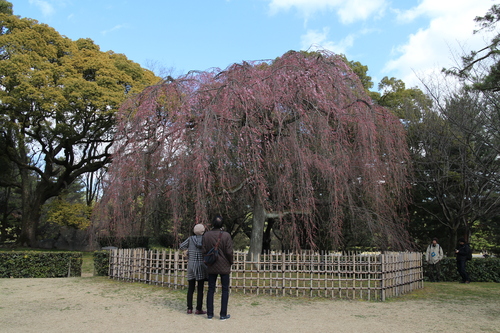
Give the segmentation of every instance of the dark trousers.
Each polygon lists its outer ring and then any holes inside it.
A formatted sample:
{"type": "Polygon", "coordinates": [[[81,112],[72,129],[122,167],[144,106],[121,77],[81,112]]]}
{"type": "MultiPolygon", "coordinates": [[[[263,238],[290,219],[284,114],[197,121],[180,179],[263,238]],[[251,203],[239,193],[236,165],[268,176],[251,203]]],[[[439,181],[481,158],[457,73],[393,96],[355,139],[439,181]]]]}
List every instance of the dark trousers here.
{"type": "Polygon", "coordinates": [[[462,282],[465,282],[470,281],[469,277],[466,271],[466,260],[457,260],[457,269],[462,279],[462,282]]]}
{"type": "Polygon", "coordinates": [[[202,311],[203,298],[204,280],[188,280],[188,284],[187,303],[187,308],[190,310],[194,309],[193,308],[193,295],[195,290],[195,286],[196,282],[198,282],[197,287],[197,303],[196,310],[202,311]]]}
{"type": "MultiPolygon", "coordinates": [[[[209,274],[208,279],[208,283],[207,306],[207,316],[214,316],[214,297],[216,285],[218,274],[209,274]]],[[[227,311],[229,295],[229,286],[230,278],[229,274],[220,274],[222,290],[220,316],[227,316],[227,311]]]]}
{"type": "Polygon", "coordinates": [[[439,282],[441,273],[440,262],[436,262],[438,263],[428,265],[429,270],[430,280],[432,282],[439,282]]]}

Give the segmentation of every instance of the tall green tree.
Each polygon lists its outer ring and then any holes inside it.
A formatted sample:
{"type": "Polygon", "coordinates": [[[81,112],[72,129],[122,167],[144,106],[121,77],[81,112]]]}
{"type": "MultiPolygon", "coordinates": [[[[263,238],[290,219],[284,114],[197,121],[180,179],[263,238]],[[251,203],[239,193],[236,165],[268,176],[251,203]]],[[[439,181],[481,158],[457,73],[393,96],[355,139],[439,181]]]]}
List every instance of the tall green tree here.
{"type": "Polygon", "coordinates": [[[475,223],[494,220],[500,213],[500,162],[494,141],[489,129],[489,115],[491,109],[481,93],[464,89],[447,97],[442,104],[436,103],[436,108],[425,114],[416,134],[415,148],[419,150],[412,156],[416,174],[416,188],[420,195],[416,199],[415,205],[426,212],[429,218],[445,226],[448,230],[448,250],[451,252],[459,235],[469,240],[475,223]]]}
{"type": "Polygon", "coordinates": [[[71,40],[61,35],[52,28],[35,20],[2,13],[0,17],[0,125],[2,138],[5,142],[4,155],[18,167],[20,177],[17,185],[20,189],[22,201],[22,222],[19,242],[35,246],[42,205],[50,198],[58,195],[73,182],[84,174],[101,169],[111,162],[111,148],[114,140],[115,112],[127,96],[134,94],[158,80],[153,73],[144,69],[121,54],[116,54],[111,51],[103,52],[89,39],[71,40]]]}
{"type": "MultiPolygon", "coordinates": [[[[498,94],[500,90],[500,34],[496,31],[500,17],[500,5],[494,4],[484,16],[479,16],[475,18],[478,28],[474,33],[484,33],[489,32],[494,34],[490,41],[482,49],[474,50],[462,57],[462,63],[455,68],[445,69],[443,71],[461,79],[466,90],[477,96],[483,106],[478,114],[463,121],[453,120],[453,124],[461,130],[467,138],[473,138],[477,147],[482,147],[481,155],[477,154],[473,156],[494,156],[494,163],[479,162],[489,167],[488,172],[482,171],[490,180],[489,186],[497,189],[490,199],[500,193],[499,185],[497,164],[500,159],[500,102],[498,94]],[[480,129],[476,128],[478,123],[482,124],[480,129]]],[[[472,230],[478,234],[487,235],[495,234],[499,228],[498,211],[496,216],[486,216],[476,221],[471,221],[473,228],[469,226],[468,230],[472,230]]],[[[498,242],[498,238],[488,236],[493,243],[498,242]]],[[[489,207],[486,211],[491,212],[493,207],[489,207]]],[[[498,197],[496,202],[498,210],[498,197]]]]}
{"type": "Polygon", "coordinates": [[[416,87],[407,88],[405,83],[400,79],[384,77],[381,81],[378,86],[379,91],[378,95],[374,95],[376,103],[389,109],[407,125],[418,123],[424,111],[429,109],[432,105],[432,99],[428,96],[420,89],[416,87]]]}
{"type": "Polygon", "coordinates": [[[412,203],[409,208],[410,214],[410,230],[417,241],[426,244],[431,237],[441,236],[441,242],[452,254],[458,236],[469,238],[472,232],[477,231],[479,226],[488,226],[498,213],[498,149],[500,141],[498,135],[498,115],[494,93],[474,91],[470,89],[462,89],[454,93],[444,92],[442,88],[429,89],[427,95],[417,88],[407,88],[401,80],[385,77],[379,84],[380,95],[377,102],[393,111],[405,125],[415,178],[412,189],[412,203]]]}

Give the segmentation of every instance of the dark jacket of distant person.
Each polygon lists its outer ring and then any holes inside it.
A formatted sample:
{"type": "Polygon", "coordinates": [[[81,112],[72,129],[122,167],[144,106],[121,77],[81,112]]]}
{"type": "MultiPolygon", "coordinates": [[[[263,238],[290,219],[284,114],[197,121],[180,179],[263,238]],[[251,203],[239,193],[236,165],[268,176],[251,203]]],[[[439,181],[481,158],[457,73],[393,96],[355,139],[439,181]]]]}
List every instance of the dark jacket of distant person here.
{"type": "Polygon", "coordinates": [[[456,255],[456,259],[458,260],[465,261],[467,260],[467,256],[470,250],[470,248],[469,244],[465,243],[465,240],[460,239],[463,241],[461,242],[457,249],[456,255]]]}

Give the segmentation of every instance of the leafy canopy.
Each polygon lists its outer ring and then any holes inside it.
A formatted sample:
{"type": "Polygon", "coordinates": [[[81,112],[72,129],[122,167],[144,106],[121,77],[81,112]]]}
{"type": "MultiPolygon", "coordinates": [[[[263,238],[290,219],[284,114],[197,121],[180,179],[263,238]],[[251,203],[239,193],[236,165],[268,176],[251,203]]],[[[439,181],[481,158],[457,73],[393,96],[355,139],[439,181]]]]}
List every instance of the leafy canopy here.
{"type": "Polygon", "coordinates": [[[111,51],[103,52],[89,39],[72,40],[61,35],[51,27],[31,19],[10,15],[8,11],[0,14],[0,133],[4,143],[4,153],[21,171],[20,181],[16,186],[21,188],[23,207],[23,238],[35,239],[35,231],[39,218],[41,205],[50,198],[58,195],[81,175],[98,170],[110,163],[110,149],[114,141],[115,115],[122,102],[129,96],[139,92],[146,86],[154,83],[158,80],[152,72],[145,70],[122,55],[111,51]],[[36,179],[33,186],[26,180],[34,175],[36,179]]]}

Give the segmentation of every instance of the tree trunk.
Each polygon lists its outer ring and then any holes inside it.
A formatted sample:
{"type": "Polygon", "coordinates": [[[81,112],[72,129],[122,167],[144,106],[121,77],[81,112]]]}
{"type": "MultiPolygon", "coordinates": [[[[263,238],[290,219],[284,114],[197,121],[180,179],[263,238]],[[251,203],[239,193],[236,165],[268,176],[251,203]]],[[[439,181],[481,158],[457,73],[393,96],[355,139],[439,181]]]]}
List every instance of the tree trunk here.
{"type": "Polygon", "coordinates": [[[28,169],[22,168],[20,169],[21,181],[22,212],[21,221],[21,229],[20,236],[17,242],[18,243],[25,246],[33,247],[37,245],[37,231],[41,216],[41,210],[42,206],[49,197],[48,192],[48,188],[45,183],[37,182],[35,190],[33,187],[35,186],[28,169]]]}
{"type": "Polygon", "coordinates": [[[272,229],[274,224],[276,220],[273,218],[268,218],[267,221],[267,225],[264,232],[263,239],[263,245],[262,247],[263,251],[270,251],[271,249],[271,240],[272,242],[271,233],[272,229]]]}
{"type": "Polygon", "coordinates": [[[265,210],[260,195],[257,194],[255,198],[254,206],[253,210],[252,233],[250,241],[250,246],[248,256],[249,261],[257,261],[262,251],[264,227],[266,216],[265,210]]]}
{"type": "Polygon", "coordinates": [[[450,228],[451,233],[450,231],[451,237],[450,242],[448,247],[447,256],[452,257],[455,255],[455,250],[457,246],[458,234],[458,230],[456,229],[452,229],[450,228]]]}
{"type": "Polygon", "coordinates": [[[0,222],[0,242],[3,243],[7,240],[7,232],[8,216],[5,212],[2,216],[2,220],[0,222]]]}
{"type": "MultiPolygon", "coordinates": [[[[27,207],[23,207],[22,220],[21,234],[19,239],[19,243],[31,247],[35,247],[37,243],[36,234],[38,227],[41,214],[40,211],[42,206],[38,203],[34,203],[27,207]]],[[[35,202],[40,201],[35,198],[35,202]]]]}
{"type": "Polygon", "coordinates": [[[35,246],[36,238],[36,229],[37,229],[40,216],[40,210],[41,206],[40,201],[36,193],[32,188],[32,183],[29,176],[29,171],[26,169],[20,169],[21,181],[22,212],[21,221],[21,229],[20,236],[18,240],[19,244],[30,247],[35,246]]]}
{"type": "Polygon", "coordinates": [[[2,211],[2,215],[0,223],[0,242],[3,243],[7,240],[7,232],[8,220],[9,216],[12,212],[9,208],[9,201],[11,198],[10,193],[11,195],[11,188],[7,187],[5,190],[4,194],[5,196],[4,207],[2,211]]]}

